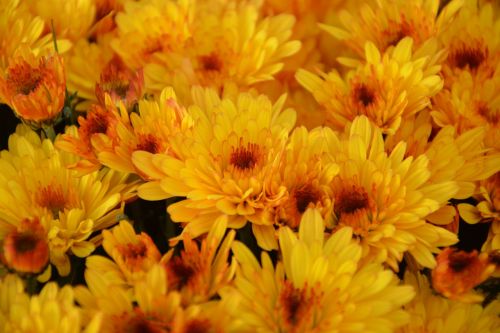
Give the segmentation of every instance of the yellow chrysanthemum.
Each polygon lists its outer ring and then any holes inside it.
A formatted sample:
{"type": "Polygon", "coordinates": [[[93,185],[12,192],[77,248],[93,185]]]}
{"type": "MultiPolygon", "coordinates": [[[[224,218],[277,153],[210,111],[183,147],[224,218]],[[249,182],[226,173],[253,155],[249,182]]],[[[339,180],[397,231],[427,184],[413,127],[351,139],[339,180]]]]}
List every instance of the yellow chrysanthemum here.
{"type": "Polygon", "coordinates": [[[75,288],[76,299],[83,308],[87,317],[91,317],[100,312],[102,313],[102,326],[100,332],[105,333],[132,332],[130,333],[151,332],[164,333],[168,332],[176,312],[180,306],[180,295],[176,292],[170,292],[167,288],[167,278],[165,268],[160,265],[155,265],[150,269],[142,280],[137,282],[132,292],[117,285],[107,276],[103,276],[97,271],[89,270],[85,271],[85,279],[88,287],[79,286],[75,288]]]}
{"type": "Polygon", "coordinates": [[[370,1],[363,4],[351,11],[344,10],[339,13],[339,17],[342,27],[322,25],[325,30],[335,37],[344,42],[347,46],[361,57],[365,57],[364,48],[366,42],[370,40],[382,53],[395,46],[404,38],[411,37],[417,49],[428,40],[437,35],[440,31],[445,30],[463,4],[463,0],[452,0],[438,13],[440,2],[436,0],[419,0],[410,2],[403,0],[391,0],[389,1],[370,1]]]}
{"type": "Polygon", "coordinates": [[[456,235],[442,228],[426,222],[424,218],[445,205],[457,192],[459,188],[455,181],[447,179],[432,182],[428,156],[424,154],[414,157],[405,158],[406,146],[405,142],[399,142],[388,155],[384,150],[384,143],[381,130],[371,124],[367,117],[357,117],[339,140],[331,131],[324,130],[332,158],[339,166],[340,170],[332,183],[334,199],[334,224],[340,227],[350,226],[363,248],[363,254],[370,258],[384,261],[396,270],[406,250],[421,264],[427,267],[433,267],[436,263],[432,254],[439,251],[438,247],[451,245],[458,241],[456,235]]]}
{"type": "Polygon", "coordinates": [[[268,190],[271,194],[275,189],[280,190],[281,186],[285,186],[287,190],[286,194],[272,212],[274,225],[260,226],[260,233],[266,236],[266,248],[277,248],[277,241],[273,235],[275,226],[288,226],[294,230],[298,228],[303,214],[307,209],[313,207],[319,209],[326,224],[331,227],[332,223],[333,196],[330,184],[333,178],[338,172],[338,167],[327,154],[326,142],[320,129],[309,132],[302,126],[294,130],[289,139],[282,162],[279,169],[275,187],[268,190]]]}
{"type": "Polygon", "coordinates": [[[0,280],[0,320],[0,332],[33,333],[74,333],[78,332],[91,333],[95,333],[100,332],[101,320],[101,315],[97,314],[89,321],[84,321],[80,310],[74,303],[73,289],[69,286],[59,288],[55,282],[47,283],[38,295],[30,296],[24,291],[24,287],[21,279],[15,275],[7,275],[0,280]]]}
{"type": "Polygon", "coordinates": [[[101,163],[115,170],[130,173],[137,173],[141,176],[148,177],[140,172],[141,167],[133,164],[132,159],[133,152],[142,151],[154,154],[176,155],[171,146],[173,141],[183,132],[192,126],[192,121],[183,108],[177,102],[175,94],[171,88],[165,88],[157,101],[145,99],[138,101],[138,112],[128,113],[122,102],[117,108],[109,98],[106,102],[107,112],[115,114],[111,118],[118,119],[115,129],[108,127],[111,123],[103,127],[106,131],[101,130],[92,132],[91,139],[93,149],[101,163]]]}
{"type": "Polygon", "coordinates": [[[335,71],[318,75],[304,70],[298,70],[296,77],[300,84],[310,91],[321,106],[325,108],[329,122],[336,128],[341,130],[358,115],[365,115],[386,133],[394,133],[400,125],[402,119],[417,113],[430,105],[430,98],[442,88],[442,80],[437,74],[440,66],[427,67],[428,56],[423,55],[417,59],[412,59],[412,42],[411,38],[406,38],[397,44],[393,51],[381,54],[374,44],[369,41],[365,46],[366,62],[358,65],[343,78],[335,71]]]}
{"type": "MultiPolygon", "coordinates": [[[[455,181],[459,187],[458,192],[454,194],[453,199],[467,199],[476,193],[477,182],[486,179],[500,170],[500,153],[485,148],[483,142],[487,132],[484,128],[480,127],[469,130],[459,135],[454,127],[447,126],[433,133],[431,118],[428,112],[424,111],[416,116],[408,119],[393,136],[389,136],[385,142],[386,149],[389,153],[400,141],[404,141],[408,144],[405,156],[417,157],[424,154],[429,158],[430,182],[437,183],[450,180],[455,181]]],[[[425,218],[431,222],[440,225],[447,225],[455,221],[457,211],[451,206],[445,206],[425,218]]],[[[459,204],[459,209],[464,204],[459,204]]]]}
{"type": "Polygon", "coordinates": [[[411,287],[398,285],[398,280],[393,273],[374,263],[361,265],[360,260],[362,251],[360,246],[352,241],[352,228],[343,228],[325,240],[324,223],[319,212],[310,208],[304,215],[297,236],[287,227],[280,229],[279,238],[283,259],[274,267],[268,254],[263,251],[260,265],[245,244],[237,242],[233,245],[233,252],[240,266],[233,287],[226,289],[221,298],[235,298],[239,301],[238,312],[244,326],[244,332],[368,332],[391,331],[408,322],[408,315],[400,308],[413,297],[414,293],[411,287]]]}
{"type": "Polygon", "coordinates": [[[409,313],[411,318],[408,324],[396,331],[398,333],[439,333],[443,332],[456,333],[496,333],[500,328],[500,321],[497,314],[500,313],[500,303],[497,299],[484,307],[478,304],[474,304],[464,303],[447,299],[435,294],[431,289],[428,281],[426,277],[418,273],[405,273],[405,283],[413,286],[417,292],[416,298],[404,307],[409,313]]]}
{"type": "Polygon", "coordinates": [[[163,258],[153,241],[146,233],[136,234],[131,224],[126,221],[121,221],[119,225],[110,230],[103,230],[102,234],[103,238],[102,244],[106,252],[112,259],[112,260],[102,256],[91,256],[86,259],[86,271],[91,271],[102,276],[113,284],[122,287],[131,287],[137,282],[143,280],[149,270],[156,264],[168,260],[169,254],[163,258]]]}
{"type": "Polygon", "coordinates": [[[483,140],[486,145],[500,151],[500,66],[498,66],[491,79],[485,79],[474,78],[468,71],[461,73],[453,84],[450,89],[445,89],[438,94],[433,99],[433,110],[431,114],[434,121],[440,127],[450,125],[455,127],[459,133],[478,127],[486,127],[487,133],[483,140]]]}
{"type": "Polygon", "coordinates": [[[244,89],[258,82],[270,80],[283,68],[283,59],[297,52],[300,47],[299,41],[290,41],[294,17],[290,15],[281,15],[265,17],[260,17],[258,8],[251,4],[244,4],[233,6],[225,5],[215,6],[209,10],[204,10],[210,2],[195,11],[192,26],[192,36],[178,55],[172,55],[164,52],[163,59],[160,63],[155,62],[145,67],[146,87],[149,91],[157,92],[167,85],[172,85],[183,101],[188,98],[191,86],[200,85],[222,91],[227,84],[233,83],[244,89]]]}
{"type": "Polygon", "coordinates": [[[445,81],[445,87],[450,87],[454,83],[461,80],[461,74],[468,71],[474,78],[478,82],[491,78],[498,69],[500,62],[500,42],[498,37],[500,34],[500,18],[491,4],[485,4],[479,7],[476,0],[466,1],[466,2],[447,30],[442,31],[439,35],[439,39],[442,45],[446,48],[448,55],[446,60],[443,64],[443,73],[445,81]]]}
{"type": "Polygon", "coordinates": [[[117,36],[111,41],[111,45],[114,51],[120,56],[127,66],[136,70],[151,62],[158,62],[162,57],[167,56],[171,53],[183,49],[186,39],[190,36],[192,13],[194,8],[194,4],[192,0],[171,1],[155,0],[148,0],[139,2],[129,1],[124,4],[124,11],[117,14],[116,18],[117,32],[117,36]]]}
{"type": "Polygon", "coordinates": [[[273,105],[264,95],[256,97],[242,93],[234,99],[220,99],[214,90],[193,90],[195,104],[187,110],[193,121],[193,126],[177,136],[178,144],[172,148],[176,155],[152,155],[146,152],[134,152],[133,161],[136,168],[153,180],[139,188],[139,195],[145,199],[156,200],[172,196],[188,197],[167,207],[172,219],[177,222],[187,222],[184,231],[195,237],[207,232],[217,218],[224,215],[228,216],[228,228],[238,228],[243,227],[248,220],[253,222],[254,231],[260,244],[264,245],[260,225],[273,225],[266,208],[278,204],[278,200],[285,194],[285,187],[272,185],[273,179],[281,160],[288,135],[295,122],[295,112],[290,109],[282,110],[283,98],[273,105]],[[274,186],[272,197],[267,195],[266,189],[274,186]]]}
{"type": "Polygon", "coordinates": [[[89,255],[95,248],[95,242],[88,239],[92,232],[111,226],[117,222],[116,217],[123,209],[120,204],[133,196],[134,184],[129,181],[126,175],[110,170],[96,171],[81,177],[66,167],[76,160],[71,156],[55,149],[51,141],[47,139],[42,141],[34,132],[20,125],[15,133],[9,138],[9,150],[1,152],[0,175],[0,208],[2,219],[0,226],[2,230],[15,230],[24,219],[39,218],[46,233],[49,242],[51,263],[55,265],[61,275],[68,275],[70,268],[69,253],[82,257],[89,255]]]}
{"type": "Polygon", "coordinates": [[[47,27],[51,28],[53,23],[57,37],[67,38],[73,41],[86,37],[88,32],[94,21],[96,12],[95,4],[95,0],[66,0],[63,5],[57,0],[48,0],[44,1],[28,0],[26,2],[33,13],[43,19],[47,27]]]}

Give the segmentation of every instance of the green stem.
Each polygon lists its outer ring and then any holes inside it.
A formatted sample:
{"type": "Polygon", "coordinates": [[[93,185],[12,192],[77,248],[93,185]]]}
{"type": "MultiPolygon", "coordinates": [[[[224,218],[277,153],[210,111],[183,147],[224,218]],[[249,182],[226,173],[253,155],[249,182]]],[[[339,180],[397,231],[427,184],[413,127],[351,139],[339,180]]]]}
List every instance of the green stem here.
{"type": "Polygon", "coordinates": [[[46,137],[52,141],[53,142],[54,142],[56,135],[53,125],[46,125],[48,126],[43,126],[42,129],[46,137]]]}

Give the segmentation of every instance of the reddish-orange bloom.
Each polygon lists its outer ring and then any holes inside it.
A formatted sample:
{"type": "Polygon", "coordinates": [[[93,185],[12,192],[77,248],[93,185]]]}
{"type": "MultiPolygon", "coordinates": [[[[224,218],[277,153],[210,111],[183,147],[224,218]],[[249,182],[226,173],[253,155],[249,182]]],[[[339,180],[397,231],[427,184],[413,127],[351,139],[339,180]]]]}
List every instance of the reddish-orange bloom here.
{"type": "Polygon", "coordinates": [[[478,254],[476,250],[469,252],[460,251],[452,248],[447,248],[438,255],[436,268],[432,272],[432,283],[435,290],[448,298],[471,302],[483,300],[481,296],[474,293],[472,289],[484,281],[493,273],[495,266],[491,264],[487,253],[478,254]]]}
{"type": "Polygon", "coordinates": [[[230,248],[235,236],[234,230],[229,232],[225,238],[224,235],[227,222],[218,220],[206,238],[201,241],[201,247],[186,233],[182,235],[183,241],[184,249],[179,256],[172,257],[167,264],[167,271],[168,289],[180,291],[183,304],[190,304],[199,303],[207,301],[232,279],[235,269],[234,263],[230,264],[227,262],[230,248]]]}
{"type": "Polygon", "coordinates": [[[18,53],[12,60],[5,73],[5,77],[0,77],[0,100],[8,104],[16,113],[20,117],[26,121],[37,123],[48,121],[58,116],[64,105],[65,93],[65,73],[64,69],[63,58],[57,54],[46,56],[36,56],[27,48],[21,47],[18,53]]]}
{"type": "Polygon", "coordinates": [[[116,129],[119,118],[118,114],[98,104],[93,104],[87,112],[85,117],[79,116],[78,121],[79,125],[78,129],[68,129],[65,134],[59,137],[56,143],[56,147],[64,151],[72,153],[83,158],[77,162],[73,167],[78,170],[91,172],[100,168],[101,164],[98,160],[95,152],[92,146],[92,138],[97,134],[104,134],[113,141],[117,138],[116,129]]]}
{"type": "Polygon", "coordinates": [[[3,244],[3,253],[0,253],[0,259],[6,266],[19,272],[26,273],[39,273],[47,266],[49,259],[49,247],[47,242],[45,230],[38,220],[31,221],[26,220],[21,223],[19,230],[14,230],[5,237],[3,244]]]}
{"type": "Polygon", "coordinates": [[[126,108],[130,110],[142,96],[143,92],[144,80],[143,71],[139,70],[134,72],[127,68],[119,57],[115,56],[106,66],[102,71],[100,77],[100,81],[96,84],[95,91],[97,99],[101,105],[105,105],[105,95],[109,94],[114,104],[118,104],[119,102],[123,102],[126,108]]]}

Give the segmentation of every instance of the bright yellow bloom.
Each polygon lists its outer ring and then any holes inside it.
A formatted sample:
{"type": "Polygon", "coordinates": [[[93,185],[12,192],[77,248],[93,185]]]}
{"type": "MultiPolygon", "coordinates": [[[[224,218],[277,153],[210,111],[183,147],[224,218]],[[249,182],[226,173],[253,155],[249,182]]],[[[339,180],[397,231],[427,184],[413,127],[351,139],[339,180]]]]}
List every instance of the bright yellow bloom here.
{"type": "Polygon", "coordinates": [[[194,4],[192,0],[173,1],[169,0],[148,0],[139,2],[129,1],[124,4],[124,11],[116,15],[117,35],[111,42],[112,48],[131,69],[136,70],[152,62],[157,62],[163,57],[168,57],[170,53],[182,50],[187,39],[190,35],[192,15],[194,4]]]}
{"type": "Polygon", "coordinates": [[[59,115],[64,105],[65,95],[65,74],[63,61],[62,57],[57,54],[53,54],[49,56],[37,56],[29,49],[27,45],[22,45],[10,63],[4,75],[0,76],[0,99],[6,102],[15,112],[17,116],[28,122],[37,124],[52,121],[59,115]]]}
{"type": "Polygon", "coordinates": [[[257,6],[247,3],[236,5],[213,5],[210,1],[196,9],[190,29],[192,35],[177,55],[166,49],[156,56],[160,61],[153,61],[145,67],[146,83],[146,88],[153,92],[158,92],[165,86],[170,85],[174,87],[180,98],[184,101],[189,97],[190,88],[194,85],[214,88],[221,93],[227,84],[232,83],[243,89],[247,88],[259,82],[271,80],[283,67],[283,59],[296,53],[300,47],[300,42],[290,40],[293,25],[295,20],[293,16],[284,14],[275,16],[261,17],[257,6]]]}
{"type": "Polygon", "coordinates": [[[398,285],[398,280],[392,272],[375,263],[360,265],[362,248],[352,240],[352,229],[345,227],[326,239],[324,233],[324,223],[319,212],[310,208],[304,215],[297,235],[287,227],[280,229],[279,240],[283,258],[274,268],[268,253],[262,252],[261,265],[243,243],[237,242],[233,245],[233,251],[239,266],[234,286],[225,290],[221,298],[236,298],[239,303],[238,312],[244,326],[244,332],[369,332],[390,331],[408,322],[408,315],[400,308],[414,296],[413,288],[398,285]]]}
{"type": "Polygon", "coordinates": [[[363,248],[363,255],[368,256],[368,260],[383,260],[396,271],[403,255],[407,251],[421,264],[426,267],[433,267],[436,263],[432,254],[439,251],[438,247],[451,245],[457,242],[457,236],[442,228],[426,222],[424,218],[445,205],[449,199],[454,197],[459,188],[455,181],[447,179],[433,180],[428,158],[424,153],[416,157],[405,157],[406,149],[406,142],[399,142],[388,155],[384,150],[384,143],[381,130],[371,124],[367,117],[357,117],[339,140],[331,131],[324,130],[325,135],[332,159],[339,165],[340,171],[332,183],[334,199],[334,224],[339,227],[350,226],[363,248]]]}
{"type": "Polygon", "coordinates": [[[96,171],[80,177],[67,167],[75,162],[75,158],[55,149],[51,141],[47,139],[42,141],[34,132],[20,125],[15,133],[9,138],[9,151],[2,151],[0,163],[0,210],[1,214],[0,229],[10,231],[19,227],[20,222],[26,219],[39,218],[49,242],[51,264],[55,265],[61,275],[69,275],[70,265],[68,254],[72,253],[80,257],[88,256],[94,249],[97,240],[88,240],[89,236],[94,232],[110,226],[117,222],[116,217],[122,210],[121,203],[133,197],[134,184],[129,181],[126,175],[110,170],[96,171]]]}
{"type": "MultiPolygon", "coordinates": [[[[450,89],[444,89],[433,98],[433,110],[431,114],[434,121],[440,127],[450,125],[455,127],[459,133],[463,133],[468,130],[478,127],[486,127],[487,133],[483,140],[486,146],[494,148],[498,151],[500,150],[500,98],[498,97],[500,93],[500,66],[499,65],[491,78],[486,79],[480,78],[475,78],[469,72],[465,71],[457,75],[456,81],[452,84],[450,89]]],[[[497,63],[500,65],[500,59],[497,63]]]]}
{"type": "Polygon", "coordinates": [[[94,21],[96,11],[95,0],[66,0],[63,5],[57,0],[48,0],[44,1],[28,0],[26,2],[33,13],[44,20],[47,28],[51,30],[53,24],[57,38],[66,38],[72,41],[76,41],[87,36],[88,32],[94,21]]]}
{"type": "Polygon", "coordinates": [[[115,127],[108,127],[112,124],[102,127],[107,129],[93,132],[91,139],[94,152],[101,163],[115,170],[130,173],[136,173],[147,179],[149,175],[140,173],[141,167],[133,164],[132,158],[133,152],[142,151],[154,154],[176,155],[170,146],[182,132],[190,128],[192,122],[184,109],[177,102],[175,94],[171,88],[165,88],[157,100],[141,99],[138,104],[138,112],[133,112],[129,114],[124,105],[120,102],[118,108],[110,99],[106,101],[107,112],[112,114],[111,119],[119,119],[115,127]]]}
{"type": "Polygon", "coordinates": [[[462,73],[467,72],[473,77],[476,82],[480,82],[489,79],[494,75],[498,75],[498,69],[500,62],[500,42],[498,38],[500,34],[500,18],[496,9],[492,4],[485,4],[479,7],[476,0],[466,1],[456,17],[448,28],[439,33],[439,39],[442,46],[446,48],[448,55],[446,60],[443,64],[443,73],[445,81],[445,87],[450,87],[456,82],[462,80],[462,73]]]}
{"type": "Polygon", "coordinates": [[[432,290],[426,277],[418,273],[414,274],[406,272],[404,282],[416,288],[417,294],[411,303],[405,306],[411,317],[409,323],[395,332],[400,333],[440,333],[444,332],[455,333],[496,333],[500,328],[500,321],[497,314],[500,313],[500,303],[497,299],[484,307],[478,304],[471,304],[447,299],[435,294],[432,290]]]}
{"type": "Polygon", "coordinates": [[[319,209],[327,226],[332,227],[333,193],[330,185],[334,176],[338,173],[338,167],[327,154],[326,140],[322,135],[321,129],[309,131],[302,127],[294,129],[289,139],[285,152],[274,187],[270,188],[268,192],[273,193],[273,189],[279,191],[282,185],[286,187],[287,193],[279,202],[272,212],[274,225],[267,225],[259,226],[260,232],[266,236],[267,248],[277,248],[277,242],[274,236],[274,226],[288,226],[294,230],[298,228],[303,214],[307,209],[313,207],[319,209]]]}
{"type": "Polygon", "coordinates": [[[135,333],[147,332],[168,333],[176,312],[180,306],[180,295],[176,292],[170,292],[167,288],[167,278],[165,268],[160,265],[154,265],[147,273],[142,281],[138,281],[131,293],[114,284],[112,280],[96,271],[88,270],[84,273],[88,287],[79,286],[75,288],[76,299],[82,306],[87,316],[90,317],[102,311],[103,317],[101,332],[106,333],[130,332],[135,333]]]}
{"type": "Polygon", "coordinates": [[[463,0],[452,0],[438,13],[440,0],[419,0],[410,2],[403,0],[390,0],[388,1],[369,1],[350,11],[344,10],[339,13],[341,27],[322,25],[322,28],[343,42],[361,57],[365,57],[364,48],[366,42],[370,40],[382,53],[395,46],[404,38],[411,37],[417,49],[428,40],[447,28],[463,4],[463,0]]]}
{"type": "Polygon", "coordinates": [[[117,285],[121,287],[133,287],[135,283],[143,280],[150,269],[156,264],[168,260],[169,254],[163,258],[151,238],[146,233],[136,234],[131,224],[123,219],[119,225],[110,230],[103,230],[102,234],[103,238],[103,247],[112,260],[102,256],[91,256],[86,259],[86,271],[90,274],[98,274],[108,280],[110,284],[117,285]]]}
{"type": "Polygon", "coordinates": [[[265,244],[265,235],[258,231],[260,225],[272,225],[273,222],[269,215],[269,207],[276,206],[286,190],[283,186],[273,186],[272,182],[283,155],[288,135],[295,122],[295,113],[290,108],[282,111],[283,97],[273,105],[264,95],[255,97],[249,94],[243,93],[234,98],[220,99],[214,90],[193,89],[195,104],[186,111],[193,120],[193,126],[179,134],[171,155],[152,155],[146,152],[134,152],[133,157],[134,166],[154,181],[139,187],[139,194],[142,198],[156,200],[172,196],[182,196],[188,198],[167,207],[172,219],[177,222],[187,222],[184,231],[194,238],[207,232],[218,217],[225,215],[229,217],[228,228],[240,228],[246,224],[247,220],[251,222],[260,245],[265,244]],[[268,196],[267,189],[273,188],[272,196],[268,196]]]}
{"type": "Polygon", "coordinates": [[[440,66],[427,67],[428,55],[412,60],[412,42],[411,38],[406,38],[397,44],[392,52],[380,53],[374,44],[369,41],[365,46],[366,62],[359,64],[343,78],[335,71],[318,75],[304,70],[298,70],[296,77],[300,84],[310,91],[321,106],[325,108],[328,120],[334,128],[341,130],[358,115],[365,115],[386,133],[392,134],[398,129],[402,120],[424,109],[430,105],[430,98],[442,88],[442,80],[437,74],[440,66]]]}
{"type": "MultiPolygon", "coordinates": [[[[416,116],[408,119],[393,136],[389,136],[385,141],[386,150],[390,153],[400,141],[404,141],[408,144],[405,156],[417,157],[424,154],[429,158],[430,180],[433,184],[445,181],[455,181],[459,187],[458,192],[454,194],[453,199],[467,199],[476,193],[478,181],[483,181],[500,170],[500,153],[485,148],[483,142],[488,133],[482,126],[466,131],[459,135],[454,127],[446,126],[438,131],[433,132],[432,124],[429,112],[423,111],[416,116]]],[[[425,218],[434,224],[447,225],[454,222],[457,217],[457,213],[454,207],[447,205],[425,218]]],[[[458,204],[459,210],[466,204],[458,204]]]]}
{"type": "Polygon", "coordinates": [[[69,285],[60,289],[54,281],[45,285],[38,295],[30,296],[24,291],[24,287],[20,278],[14,275],[7,275],[0,280],[0,320],[0,331],[4,332],[29,333],[75,333],[79,332],[88,333],[95,333],[100,332],[101,320],[101,315],[96,315],[87,321],[84,321],[80,308],[75,305],[73,290],[69,285]]]}

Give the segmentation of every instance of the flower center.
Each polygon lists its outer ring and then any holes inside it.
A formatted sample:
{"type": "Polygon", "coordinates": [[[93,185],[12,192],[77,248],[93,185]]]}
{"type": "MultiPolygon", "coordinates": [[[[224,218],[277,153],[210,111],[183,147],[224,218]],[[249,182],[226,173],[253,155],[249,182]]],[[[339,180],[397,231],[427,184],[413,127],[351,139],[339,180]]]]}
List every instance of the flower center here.
{"type": "Polygon", "coordinates": [[[364,108],[368,107],[374,103],[376,98],[374,91],[367,86],[366,84],[362,83],[360,84],[354,84],[354,86],[352,94],[355,104],[363,107],[364,108]]]}
{"type": "Polygon", "coordinates": [[[37,243],[39,240],[37,236],[33,234],[29,233],[20,233],[22,234],[17,234],[14,238],[14,247],[17,253],[25,253],[31,251],[36,247],[37,243]]]}
{"type": "Polygon", "coordinates": [[[49,185],[39,189],[38,193],[37,202],[40,206],[46,208],[52,212],[53,217],[57,217],[62,210],[66,208],[67,204],[65,196],[61,187],[57,185],[49,185]]]}
{"type": "Polygon", "coordinates": [[[208,71],[217,71],[217,72],[221,71],[222,67],[223,67],[223,63],[219,56],[215,53],[211,53],[211,54],[203,56],[200,56],[199,59],[202,65],[203,70],[208,71]]]}
{"type": "Polygon", "coordinates": [[[126,333],[167,333],[168,331],[164,324],[150,320],[143,314],[139,311],[135,310],[138,314],[127,320],[121,330],[126,333]]]}
{"type": "Polygon", "coordinates": [[[171,282],[175,289],[181,289],[190,282],[195,275],[196,271],[189,263],[184,261],[182,257],[177,256],[171,259],[168,264],[168,270],[169,282],[171,282]],[[169,278],[172,277],[172,279],[169,278]]]}
{"type": "Polygon", "coordinates": [[[369,200],[368,195],[364,189],[358,187],[352,186],[352,189],[343,189],[336,198],[335,205],[335,211],[338,216],[342,216],[344,214],[352,214],[359,210],[363,209],[368,208],[369,200]]]}
{"type": "Polygon", "coordinates": [[[338,222],[338,224],[352,227],[354,235],[365,237],[377,222],[372,219],[374,210],[374,205],[366,190],[361,186],[354,183],[345,182],[340,178],[336,181],[337,185],[337,190],[335,191],[334,214],[338,222]]]}
{"type": "Polygon", "coordinates": [[[456,251],[458,252],[454,252],[449,255],[449,266],[454,272],[458,273],[463,271],[469,266],[473,263],[476,258],[471,252],[471,254],[461,251],[456,251]]]}
{"type": "Polygon", "coordinates": [[[14,89],[17,94],[29,95],[30,93],[34,91],[42,80],[42,75],[39,69],[33,68],[27,63],[23,61],[23,63],[13,67],[14,68],[9,69],[8,80],[14,89]]]}
{"type": "Polygon", "coordinates": [[[260,147],[256,144],[252,143],[248,143],[246,147],[241,146],[233,150],[230,157],[230,164],[240,170],[244,171],[253,169],[259,161],[260,157],[260,147]]]}
{"type": "Polygon", "coordinates": [[[139,140],[139,144],[136,146],[136,150],[141,150],[149,152],[153,154],[155,154],[161,152],[161,144],[157,138],[153,135],[152,134],[148,134],[146,135],[140,136],[139,140]]]}
{"type": "Polygon", "coordinates": [[[296,207],[298,211],[302,214],[304,213],[311,203],[315,203],[320,200],[320,195],[319,191],[310,184],[307,184],[295,190],[294,195],[296,202],[296,207]]]}
{"type": "Polygon", "coordinates": [[[487,57],[487,51],[483,51],[478,47],[470,47],[465,45],[455,52],[451,54],[451,61],[454,66],[463,69],[467,66],[470,70],[474,70],[478,68],[483,62],[487,57]]]}
{"type": "Polygon", "coordinates": [[[287,327],[300,329],[300,326],[309,319],[312,308],[313,295],[308,295],[305,287],[301,289],[294,287],[290,281],[285,281],[279,298],[284,320],[287,327]]]}

